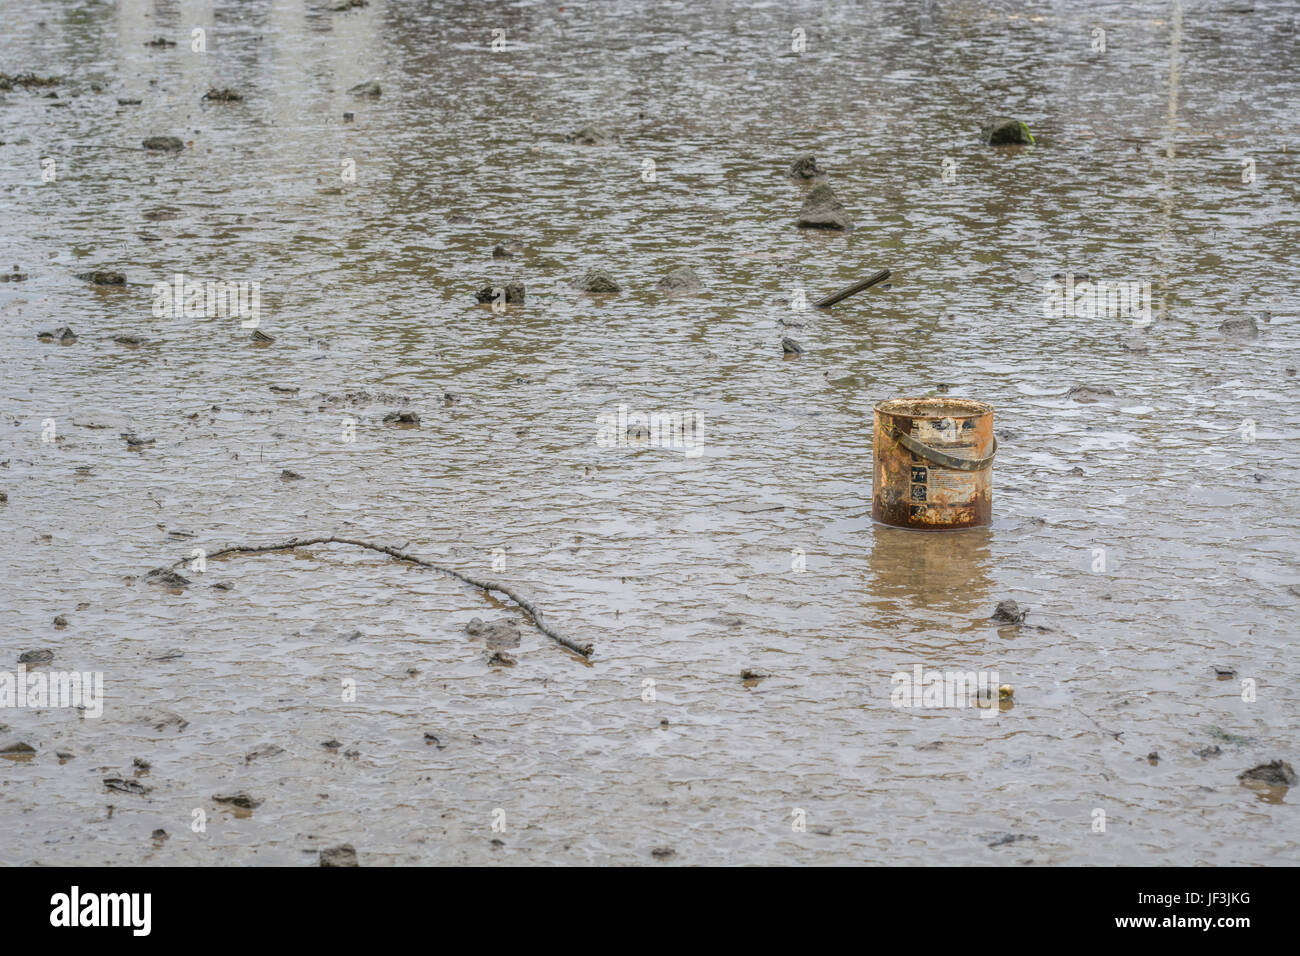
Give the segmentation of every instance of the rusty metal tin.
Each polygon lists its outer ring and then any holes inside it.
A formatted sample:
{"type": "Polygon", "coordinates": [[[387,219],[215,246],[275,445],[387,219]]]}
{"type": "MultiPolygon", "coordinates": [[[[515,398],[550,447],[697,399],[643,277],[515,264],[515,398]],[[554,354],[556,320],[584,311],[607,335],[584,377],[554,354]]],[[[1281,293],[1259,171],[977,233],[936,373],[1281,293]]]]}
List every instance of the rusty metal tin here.
{"type": "Polygon", "coordinates": [[[980,401],[940,397],[890,399],[876,404],[874,411],[874,475],[872,519],[892,526],[922,530],[950,530],[986,526],[992,521],[992,464],[997,445],[993,430],[993,407],[980,401]]]}

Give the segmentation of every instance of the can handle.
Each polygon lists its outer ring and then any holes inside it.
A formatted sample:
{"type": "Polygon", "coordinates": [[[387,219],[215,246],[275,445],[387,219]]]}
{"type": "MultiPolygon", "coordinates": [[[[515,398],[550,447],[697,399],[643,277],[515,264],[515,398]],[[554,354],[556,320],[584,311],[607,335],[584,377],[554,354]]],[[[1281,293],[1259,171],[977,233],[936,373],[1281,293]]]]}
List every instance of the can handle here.
{"type": "Polygon", "coordinates": [[[988,456],[980,459],[971,459],[952,456],[937,450],[910,436],[901,432],[896,425],[890,425],[885,432],[889,437],[913,453],[935,464],[963,471],[981,471],[992,464],[997,451],[997,438],[993,437],[993,447],[988,456]]]}

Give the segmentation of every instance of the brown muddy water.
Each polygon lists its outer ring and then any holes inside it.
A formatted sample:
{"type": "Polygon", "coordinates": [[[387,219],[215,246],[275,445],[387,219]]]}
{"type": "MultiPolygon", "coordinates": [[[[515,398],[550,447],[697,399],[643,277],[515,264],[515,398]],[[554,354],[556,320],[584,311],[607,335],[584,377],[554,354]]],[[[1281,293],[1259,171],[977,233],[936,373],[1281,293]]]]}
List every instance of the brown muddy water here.
{"type": "Polygon", "coordinates": [[[321,848],[350,842],[363,865],[441,863],[1300,864],[1300,799],[1284,787],[1247,787],[1236,775],[1267,760],[1298,761],[1300,578],[1297,213],[1298,16],[1287,4],[861,3],[397,3],[330,13],[323,2],[3,2],[0,71],[62,78],[0,93],[0,267],[28,277],[0,284],[0,656],[10,672],[25,651],[54,652],[35,672],[103,672],[103,716],[64,707],[5,707],[0,744],[28,743],[36,753],[0,759],[0,862],[8,864],[316,864],[321,848]],[[991,528],[934,536],[871,524],[871,407],[881,399],[928,393],[992,402],[999,441],[991,528]],[[596,647],[589,663],[528,626],[511,601],[373,552],[332,545],[212,560],[175,592],[142,580],[147,571],[228,545],[332,534],[369,539],[527,591],[554,626],[596,647]],[[1015,703],[988,720],[978,708],[896,709],[892,674],[925,669],[997,672],[1015,703]],[[259,282],[261,348],[233,317],[155,315],[153,286],[181,272],[192,281],[259,282]],[[1063,273],[1151,284],[1152,323],[1109,314],[1046,315],[1044,284],[1063,273]],[[599,417],[631,411],[702,415],[702,452],[597,440],[599,417]],[[785,169],[810,151],[858,226],[847,234],[794,227],[805,191],[785,169]],[[472,618],[523,622],[515,666],[491,665],[472,618]],[[1029,124],[1034,147],[982,147],[982,121],[1005,113],[1029,124]],[[792,308],[882,268],[894,278],[827,311],[792,308]],[[496,312],[473,293],[513,279],[526,283],[527,303],[496,312]],[[610,270],[623,294],[580,296],[567,283],[595,265],[610,270]],[[698,271],[702,292],[668,297],[655,284],[679,265],[698,271]],[[622,141],[588,146],[564,138],[587,122],[607,125],[622,141]],[[988,620],[1006,597],[1030,609],[1025,627],[988,620]],[[182,152],[141,151],[147,136],[179,136],[182,152]],[[76,279],[94,268],[124,273],[120,288],[76,279]],[[239,790],[261,803],[249,812],[212,799],[239,790]],[[512,236],[527,252],[494,260],[493,245],[512,236]],[[243,93],[236,103],[200,99],[211,86],[243,93]],[[401,410],[419,413],[419,428],[382,423],[401,410]],[[69,325],[75,344],[36,338],[69,325]],[[1254,338],[1219,327],[1254,318],[1254,338]],[[376,79],[379,99],[346,92],[376,79]],[[152,790],[109,790],[111,776],[152,790]],[[783,359],[786,335],[806,351],[783,359]]]}

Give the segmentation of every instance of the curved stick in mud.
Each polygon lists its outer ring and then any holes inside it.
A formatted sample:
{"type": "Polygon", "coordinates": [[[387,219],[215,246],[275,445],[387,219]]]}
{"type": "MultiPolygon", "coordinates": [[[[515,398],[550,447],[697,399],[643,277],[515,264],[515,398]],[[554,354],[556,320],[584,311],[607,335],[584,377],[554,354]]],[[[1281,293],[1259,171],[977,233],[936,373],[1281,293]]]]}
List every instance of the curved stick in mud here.
{"type": "MultiPolygon", "coordinates": [[[[499,592],[510,598],[530,616],[537,629],[564,647],[586,658],[593,654],[594,648],[590,643],[580,643],[545,623],[542,613],[533,602],[502,582],[478,578],[453,569],[414,556],[393,547],[362,540],[332,536],[321,536],[312,538],[292,539],[283,543],[255,546],[232,546],[206,554],[204,558],[211,559],[231,554],[250,553],[267,553],[318,544],[340,544],[354,546],[386,554],[396,559],[441,572],[481,590],[499,592]]],[[[172,564],[173,569],[187,562],[186,558],[172,564]]]]}

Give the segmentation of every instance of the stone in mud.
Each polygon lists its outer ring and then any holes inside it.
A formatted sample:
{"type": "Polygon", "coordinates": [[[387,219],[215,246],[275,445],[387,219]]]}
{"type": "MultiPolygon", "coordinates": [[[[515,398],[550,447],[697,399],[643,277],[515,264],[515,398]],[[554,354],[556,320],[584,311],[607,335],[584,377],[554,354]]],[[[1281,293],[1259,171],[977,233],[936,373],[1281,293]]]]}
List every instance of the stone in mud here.
{"type": "Polygon", "coordinates": [[[13,756],[30,755],[36,753],[36,748],[25,742],[19,741],[17,742],[0,747],[0,755],[9,755],[13,756]]]}
{"type": "Polygon", "coordinates": [[[160,151],[182,151],[185,147],[183,142],[180,138],[173,136],[155,136],[146,138],[142,142],[142,146],[145,150],[160,151]]]}
{"type": "Polygon", "coordinates": [[[853,230],[854,222],[829,185],[823,184],[812,190],[806,197],[796,225],[802,228],[818,228],[836,230],[853,230]]]}
{"type": "Polygon", "coordinates": [[[417,413],[408,411],[393,411],[384,416],[383,421],[385,424],[408,425],[419,426],[421,421],[420,417],[417,413]]]}
{"type": "Polygon", "coordinates": [[[674,293],[684,293],[700,291],[703,287],[702,281],[693,269],[688,266],[682,266],[673,270],[657,283],[657,287],[661,292],[674,293]]]}
{"type": "Polygon", "coordinates": [[[163,48],[176,47],[176,42],[165,37],[160,36],[144,43],[145,47],[158,48],[163,48]]]}
{"type": "Polygon", "coordinates": [[[221,804],[233,806],[240,809],[251,810],[261,806],[264,801],[255,798],[245,791],[240,791],[224,794],[217,794],[212,797],[213,801],[221,804]]]}
{"type": "Polygon", "coordinates": [[[161,568],[156,568],[146,573],[145,582],[149,584],[154,584],[171,588],[177,588],[186,586],[191,583],[189,579],[172,570],[161,568]]]}
{"type": "Polygon", "coordinates": [[[141,795],[146,795],[151,792],[153,788],[136,780],[111,776],[103,778],[103,784],[107,789],[128,794],[141,795]]]}
{"type": "Polygon", "coordinates": [[[986,122],[981,129],[981,141],[986,145],[1012,145],[1016,144],[1033,145],[1035,141],[1026,124],[1018,119],[1003,117],[998,117],[986,122]]]}
{"type": "Polygon", "coordinates": [[[62,345],[70,345],[75,344],[78,339],[75,333],[68,327],[60,327],[52,332],[48,331],[39,332],[37,335],[38,340],[48,342],[57,340],[62,345]]]}
{"type": "Polygon", "coordinates": [[[342,115],[342,119],[344,123],[352,123],[355,119],[355,113],[351,112],[344,112],[342,115]]]}
{"type": "Polygon", "coordinates": [[[992,840],[986,845],[990,848],[995,848],[1001,846],[1023,841],[1030,840],[1036,841],[1039,837],[1023,834],[1002,833],[1000,834],[986,834],[983,838],[992,840]]]}
{"type": "Polygon", "coordinates": [[[667,846],[658,846],[650,849],[650,855],[657,860],[668,860],[676,855],[675,849],[667,846]]]}
{"type": "Polygon", "coordinates": [[[1238,340],[1251,340],[1257,338],[1259,334],[1257,323],[1253,317],[1247,317],[1226,320],[1219,325],[1218,330],[1227,337],[1238,340]]]}
{"type": "Polygon", "coordinates": [[[377,81],[371,80],[357,85],[349,89],[348,93],[354,96],[377,98],[381,96],[382,91],[380,85],[377,81]]]}
{"type": "Polygon", "coordinates": [[[436,735],[431,732],[425,732],[423,738],[426,745],[431,745],[436,747],[437,750],[445,749],[445,745],[441,744],[440,740],[436,735]]]}
{"type": "Polygon", "coordinates": [[[158,828],[151,832],[151,839],[155,841],[163,841],[168,840],[169,836],[166,830],[161,828],[158,828]]]}
{"type": "Polygon", "coordinates": [[[283,469],[279,477],[281,481],[302,480],[303,476],[289,469],[283,469]]]}
{"type": "Polygon", "coordinates": [[[566,135],[567,142],[585,145],[605,145],[617,141],[617,136],[606,127],[594,124],[588,124],[574,132],[566,135]]]}
{"type": "Polygon", "coordinates": [[[343,745],[337,740],[332,739],[321,743],[323,747],[330,750],[339,750],[343,745]]]}
{"type": "Polygon", "coordinates": [[[125,284],[126,280],[122,273],[108,270],[94,270],[78,274],[74,277],[96,285],[103,285],[120,286],[125,284]]]}
{"type": "Polygon", "coordinates": [[[1193,751],[1194,755],[1202,759],[1208,759],[1222,755],[1222,749],[1217,745],[1209,745],[1193,751]]]}
{"type": "Polygon", "coordinates": [[[275,342],[274,337],[268,335],[259,330],[254,330],[249,340],[258,345],[269,345],[275,342]]]}
{"type": "Polygon", "coordinates": [[[743,668],[740,674],[742,680],[762,680],[771,676],[770,672],[760,668],[752,667],[743,668]]]}
{"type": "Polygon", "coordinates": [[[11,273],[0,273],[0,282],[17,282],[26,281],[28,277],[28,273],[22,273],[16,264],[11,273]]]}
{"type": "Polygon", "coordinates": [[[1078,402],[1094,402],[1106,397],[1115,397],[1115,391],[1108,387],[1094,386],[1083,384],[1072,387],[1065,396],[1078,402]]]}
{"type": "Polygon", "coordinates": [[[795,179],[810,179],[826,177],[825,171],[818,167],[814,155],[806,154],[795,159],[788,170],[788,176],[795,179]]]}
{"type": "Polygon", "coordinates": [[[1006,599],[998,603],[990,619],[1001,623],[1020,624],[1024,622],[1029,609],[1021,610],[1017,602],[1011,599],[1006,599]]]}
{"type": "Polygon", "coordinates": [[[1239,774],[1238,779],[1242,781],[1256,781],[1272,786],[1281,786],[1290,787],[1296,785],[1300,780],[1289,763],[1281,760],[1275,760],[1268,763],[1261,764],[1239,774]]]}
{"type": "Polygon", "coordinates": [[[143,344],[144,340],[138,336],[128,335],[117,335],[112,339],[115,343],[130,347],[137,347],[143,344]]]}
{"type": "Polygon", "coordinates": [[[156,440],[152,438],[143,438],[131,432],[127,433],[120,433],[120,437],[125,441],[129,449],[138,449],[146,446],[155,444],[156,440]]]}
{"type": "Polygon", "coordinates": [[[245,755],[245,763],[251,763],[254,759],[269,758],[284,753],[284,748],[272,743],[267,743],[258,747],[245,755]]]}
{"type": "Polygon", "coordinates": [[[223,102],[236,102],[244,100],[242,94],[230,88],[210,88],[201,99],[206,101],[223,102]]]}
{"type": "Polygon", "coordinates": [[[296,394],[300,391],[300,387],[294,386],[284,386],[272,385],[268,388],[273,392],[279,394],[291,395],[296,394]]]}
{"type": "Polygon", "coordinates": [[[805,350],[797,341],[787,336],[782,338],[782,347],[784,355],[800,355],[804,354],[805,350]]]}
{"type": "Polygon", "coordinates": [[[118,98],[117,101],[118,105],[123,106],[133,106],[142,104],[142,100],[131,98],[118,98]]]}
{"type": "Polygon", "coordinates": [[[133,760],[133,767],[138,770],[146,772],[152,769],[152,763],[146,759],[141,757],[135,757],[133,760]]]}
{"type": "Polygon", "coordinates": [[[175,729],[179,732],[184,730],[190,723],[179,715],[172,712],[159,709],[148,709],[137,715],[137,719],[151,727],[156,731],[175,729]]]}
{"type": "Polygon", "coordinates": [[[526,250],[525,245],[522,240],[511,238],[507,238],[494,246],[492,253],[493,258],[500,259],[508,259],[523,255],[526,250]]]}
{"type": "Polygon", "coordinates": [[[348,843],[320,850],[319,863],[320,867],[358,867],[357,855],[353,846],[348,843]]]}
{"type": "Polygon", "coordinates": [[[621,288],[607,270],[597,267],[588,270],[584,275],[574,280],[572,286],[580,291],[590,293],[611,294],[621,292],[621,288]]]}
{"type": "Polygon", "coordinates": [[[53,625],[58,629],[66,628],[69,624],[67,617],[63,615],[58,615],[53,620],[53,625]]]}
{"type": "Polygon", "coordinates": [[[519,626],[515,620],[508,618],[504,618],[489,622],[485,622],[476,617],[467,624],[465,632],[472,636],[482,638],[490,649],[513,648],[520,646],[521,638],[519,626]]]}
{"type": "Polygon", "coordinates": [[[515,658],[503,650],[495,650],[487,659],[488,664],[494,666],[513,666],[517,663],[515,658]]]}
{"type": "Polygon", "coordinates": [[[1236,670],[1230,666],[1224,665],[1212,665],[1212,668],[1219,679],[1229,679],[1236,676],[1236,670]]]}
{"type": "Polygon", "coordinates": [[[36,87],[42,87],[56,85],[62,81],[59,77],[41,77],[30,71],[25,73],[11,75],[0,73],[0,91],[6,91],[11,89],[15,86],[20,86],[25,88],[36,87]]]}
{"type": "Polygon", "coordinates": [[[476,300],[480,303],[490,303],[498,301],[498,296],[502,296],[505,304],[523,304],[525,300],[525,287],[523,283],[515,281],[507,283],[503,286],[488,286],[476,293],[476,300]]]}

